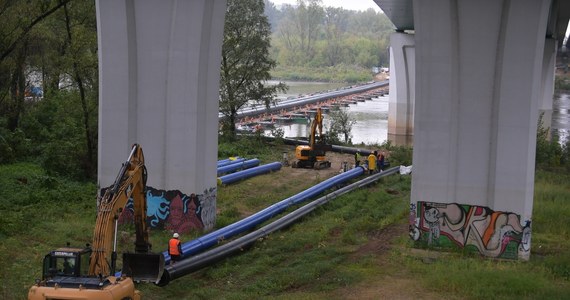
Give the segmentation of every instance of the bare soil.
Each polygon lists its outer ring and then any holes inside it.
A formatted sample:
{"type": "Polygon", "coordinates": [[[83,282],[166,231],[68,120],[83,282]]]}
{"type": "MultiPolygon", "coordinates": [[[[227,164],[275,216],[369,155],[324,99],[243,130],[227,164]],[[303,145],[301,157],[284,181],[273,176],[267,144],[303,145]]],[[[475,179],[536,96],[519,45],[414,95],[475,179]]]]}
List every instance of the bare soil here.
{"type": "MultiPolygon", "coordinates": [[[[424,290],[409,272],[395,264],[390,258],[392,249],[398,246],[396,242],[400,237],[404,237],[408,235],[408,225],[404,223],[399,223],[390,225],[383,229],[373,233],[369,237],[369,241],[351,254],[350,259],[356,261],[364,257],[374,257],[373,262],[378,268],[392,270],[383,274],[372,277],[356,285],[352,285],[342,289],[332,291],[329,296],[334,299],[442,299],[441,295],[424,290]]],[[[332,177],[340,173],[345,161],[350,169],[354,164],[354,156],[351,154],[347,154],[332,152],[327,152],[326,157],[332,163],[330,168],[318,170],[297,168],[288,167],[288,176],[312,178],[317,175],[324,179],[332,177]]],[[[290,163],[294,158],[294,152],[289,153],[290,163]]]]}
{"type": "MultiPolygon", "coordinates": [[[[326,152],[326,159],[331,162],[331,166],[332,167],[318,170],[309,169],[305,168],[291,168],[290,173],[294,176],[302,176],[307,174],[307,171],[311,171],[318,172],[322,178],[329,178],[335,176],[341,172],[343,162],[347,162],[349,169],[354,163],[354,159],[353,155],[333,152],[326,152]]],[[[294,160],[294,152],[291,152],[289,155],[291,164],[294,160]]]]}
{"type": "Polygon", "coordinates": [[[391,251],[394,247],[397,247],[396,240],[401,237],[407,235],[407,224],[403,223],[399,223],[390,225],[385,228],[374,233],[369,238],[369,242],[365,244],[352,254],[350,259],[356,261],[363,257],[374,256],[374,264],[381,269],[389,270],[384,274],[373,277],[355,286],[348,287],[335,292],[335,296],[344,299],[442,299],[441,295],[424,290],[409,272],[395,265],[393,260],[390,259],[391,251]]]}

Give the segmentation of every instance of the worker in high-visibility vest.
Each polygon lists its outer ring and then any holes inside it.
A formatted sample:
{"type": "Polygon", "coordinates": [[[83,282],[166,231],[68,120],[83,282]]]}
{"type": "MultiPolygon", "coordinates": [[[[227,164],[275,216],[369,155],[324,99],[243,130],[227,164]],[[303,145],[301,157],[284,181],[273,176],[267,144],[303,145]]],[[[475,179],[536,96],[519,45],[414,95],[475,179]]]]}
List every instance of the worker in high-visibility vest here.
{"type": "Polygon", "coordinates": [[[368,159],[368,166],[369,174],[371,174],[375,173],[376,165],[376,157],[375,153],[370,153],[367,159],[368,159]]]}
{"type": "Polygon", "coordinates": [[[169,245],[168,252],[171,258],[170,263],[173,264],[178,261],[180,260],[182,254],[181,243],[179,239],[179,235],[178,233],[174,233],[172,238],[169,241],[169,245]]]}

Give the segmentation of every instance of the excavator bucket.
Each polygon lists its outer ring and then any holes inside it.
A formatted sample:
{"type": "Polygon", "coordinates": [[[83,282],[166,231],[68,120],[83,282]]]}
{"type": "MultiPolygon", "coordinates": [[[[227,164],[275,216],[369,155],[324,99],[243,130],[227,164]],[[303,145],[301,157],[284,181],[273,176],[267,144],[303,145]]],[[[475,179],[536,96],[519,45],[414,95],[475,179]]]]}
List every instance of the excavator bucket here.
{"type": "Polygon", "coordinates": [[[164,256],[160,253],[123,253],[123,272],[127,277],[131,277],[134,282],[148,282],[157,283],[160,279],[164,270],[164,256]]]}

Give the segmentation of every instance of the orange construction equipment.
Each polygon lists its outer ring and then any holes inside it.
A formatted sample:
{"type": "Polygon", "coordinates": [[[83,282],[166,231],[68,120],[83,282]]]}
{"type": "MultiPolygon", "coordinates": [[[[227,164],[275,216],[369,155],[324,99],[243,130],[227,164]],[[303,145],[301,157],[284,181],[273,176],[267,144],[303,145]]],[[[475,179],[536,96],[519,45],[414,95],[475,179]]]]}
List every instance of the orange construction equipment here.
{"type": "Polygon", "coordinates": [[[162,254],[151,253],[146,220],[147,203],[145,193],[146,180],[147,176],[142,149],[139,145],[134,144],[128,159],[122,166],[113,185],[107,189],[98,206],[96,222],[93,237],[93,244],[84,248],[64,247],[52,251],[44,257],[42,279],[36,280],[36,284],[30,288],[28,295],[29,300],[42,299],[140,299],[140,292],[135,289],[134,282],[158,282],[164,269],[164,258],[162,254]],[[134,218],[136,237],[134,253],[124,253],[121,273],[117,270],[117,228],[119,216],[130,198],[134,201],[134,218]]]}
{"type": "Polygon", "coordinates": [[[292,163],[292,168],[308,168],[321,169],[330,167],[331,165],[330,161],[326,160],[326,152],[332,150],[332,145],[326,144],[324,141],[324,137],[322,133],[322,124],[323,118],[321,108],[317,108],[316,114],[311,124],[311,129],[309,139],[309,145],[300,145],[296,147],[295,154],[297,160],[292,163]],[[318,127],[318,142],[316,133],[318,127]]]}

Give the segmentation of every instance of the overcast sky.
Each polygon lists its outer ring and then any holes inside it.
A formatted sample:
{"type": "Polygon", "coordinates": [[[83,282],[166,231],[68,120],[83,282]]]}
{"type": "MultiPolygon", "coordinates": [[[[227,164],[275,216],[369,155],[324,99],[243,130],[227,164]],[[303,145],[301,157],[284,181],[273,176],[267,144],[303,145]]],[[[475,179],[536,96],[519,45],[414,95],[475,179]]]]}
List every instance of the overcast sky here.
{"type": "MultiPolygon", "coordinates": [[[[376,3],[372,0],[322,0],[322,5],[326,7],[330,6],[335,7],[341,7],[348,10],[357,10],[362,11],[372,8],[379,13],[380,9],[376,3]]],[[[276,5],[285,4],[296,4],[298,0],[269,0],[276,5]]]]}

